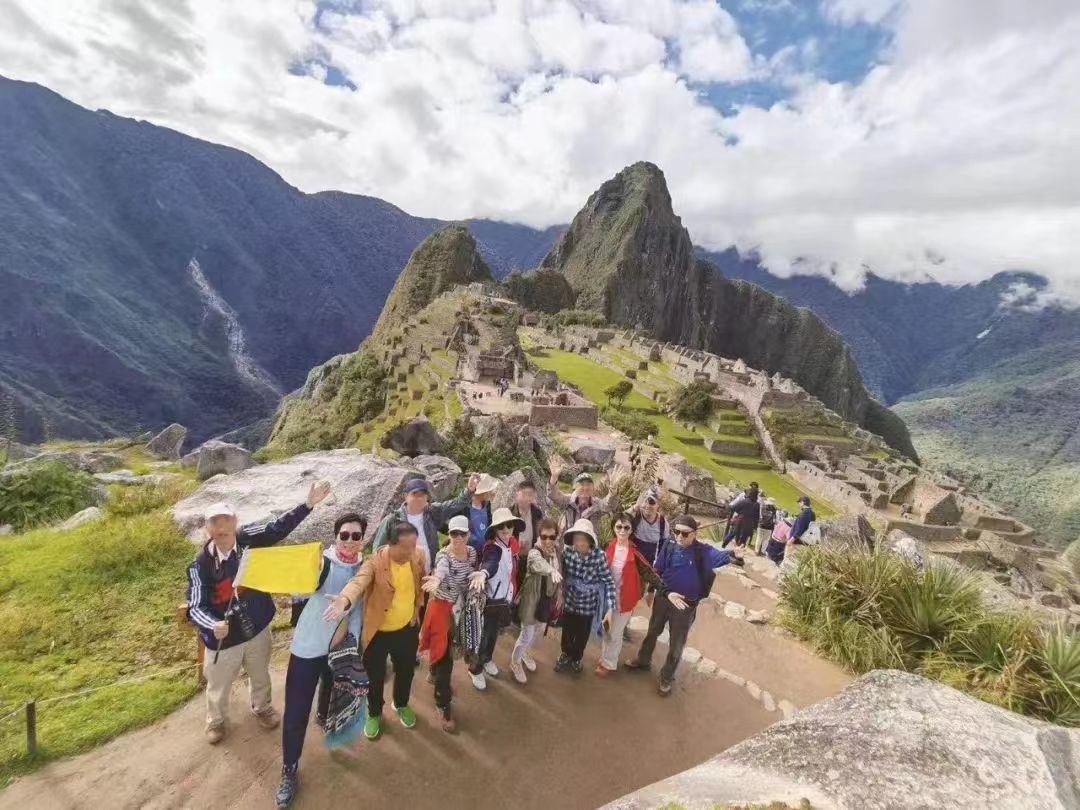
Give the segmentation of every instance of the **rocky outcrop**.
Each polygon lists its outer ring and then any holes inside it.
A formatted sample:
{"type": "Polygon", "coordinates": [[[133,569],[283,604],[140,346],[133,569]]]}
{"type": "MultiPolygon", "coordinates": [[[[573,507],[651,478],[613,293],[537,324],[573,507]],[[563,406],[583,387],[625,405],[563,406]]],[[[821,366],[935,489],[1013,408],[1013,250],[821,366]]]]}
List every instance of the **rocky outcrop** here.
{"type": "Polygon", "coordinates": [[[869,550],[873,544],[875,532],[866,517],[860,514],[847,514],[822,522],[822,545],[840,548],[869,550]]]}
{"type": "Polygon", "coordinates": [[[372,526],[399,503],[404,482],[417,474],[414,469],[351,449],[304,453],[280,462],[260,465],[232,475],[215,477],[173,507],[173,516],[184,532],[196,542],[203,538],[204,510],[213,503],[226,501],[236,509],[241,524],[270,520],[303,502],[312,484],[325,478],[332,483],[332,492],[292,533],[290,541],[331,540],[334,520],[343,512],[356,511],[367,516],[372,526]]]}
{"type": "Polygon", "coordinates": [[[215,440],[238,445],[249,451],[254,452],[266,444],[268,440],[273,427],[273,420],[270,416],[250,424],[227,432],[214,437],[215,440]]]}
{"type": "Polygon", "coordinates": [[[420,455],[407,461],[408,468],[415,470],[418,477],[422,477],[429,483],[432,500],[438,501],[446,500],[458,494],[463,485],[461,468],[451,459],[440,455],[420,455]]]}
{"type": "Polygon", "coordinates": [[[369,340],[374,343],[381,342],[391,330],[404,324],[441,294],[458,285],[492,280],[491,272],[481,257],[474,238],[464,226],[450,225],[430,235],[415,249],[388,296],[369,340]]]}
{"type": "Polygon", "coordinates": [[[615,444],[594,439],[572,437],[569,442],[569,446],[571,458],[577,463],[606,470],[614,461],[616,450],[615,444]]]}
{"type": "Polygon", "coordinates": [[[177,423],[173,423],[161,431],[145,445],[146,452],[157,458],[167,460],[178,460],[181,456],[181,448],[187,435],[187,428],[177,423]]]}
{"type": "Polygon", "coordinates": [[[71,530],[91,521],[96,520],[102,517],[104,513],[99,507],[91,506],[76,513],[62,523],[57,528],[61,531],[66,531],[71,530]]]}
{"type": "Polygon", "coordinates": [[[525,274],[511,273],[502,282],[503,295],[530,310],[551,313],[574,307],[576,294],[564,275],[556,270],[541,268],[525,274]]]}
{"type": "Polygon", "coordinates": [[[445,448],[445,442],[427,418],[422,415],[395,426],[384,435],[381,441],[381,447],[393,450],[402,455],[410,457],[441,454],[445,448]]]}
{"type": "Polygon", "coordinates": [[[916,454],[903,421],[868,393],[852,355],[842,338],[810,311],[796,307],[753,284],[727,279],[713,266],[697,257],[689,235],[674,212],[662,172],[651,163],[637,163],[624,170],[596,190],[543,262],[542,267],[563,272],[576,295],[576,306],[601,312],[613,323],[651,331],[658,339],[741,359],[751,366],[790,377],[840,415],[885,438],[890,445],[913,458],[916,454]]]}
{"type": "Polygon", "coordinates": [[[123,458],[117,454],[105,449],[48,451],[37,454],[18,462],[9,464],[3,468],[3,474],[9,474],[28,467],[48,463],[59,463],[80,471],[91,473],[102,473],[120,467],[123,463],[123,458]]]}
{"type": "Polygon", "coordinates": [[[216,440],[210,440],[182,458],[181,465],[187,467],[195,467],[198,480],[204,481],[218,474],[231,474],[249,468],[255,464],[251,452],[238,445],[216,440]]]}
{"type": "Polygon", "coordinates": [[[1027,808],[1043,810],[1072,810],[1080,805],[1080,732],[1033,720],[980,701],[934,681],[903,672],[880,670],[861,677],[838,695],[797,713],[699,766],[631,794],[606,806],[610,810],[641,810],[675,804],[689,808],[784,802],[797,806],[805,797],[816,810],[940,810],[944,808],[1027,808]]]}

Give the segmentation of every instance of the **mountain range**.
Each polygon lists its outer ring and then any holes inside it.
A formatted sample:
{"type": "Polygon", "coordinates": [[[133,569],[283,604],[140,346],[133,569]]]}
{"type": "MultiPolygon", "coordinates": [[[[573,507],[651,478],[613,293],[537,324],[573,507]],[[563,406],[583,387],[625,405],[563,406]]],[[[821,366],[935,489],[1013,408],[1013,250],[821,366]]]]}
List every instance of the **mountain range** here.
{"type": "MultiPolygon", "coordinates": [[[[0,409],[0,416],[13,413],[20,438],[33,441],[46,435],[95,438],[181,421],[200,439],[270,414],[283,393],[301,385],[309,369],[334,355],[353,350],[372,328],[399,273],[415,247],[444,221],[412,216],[379,199],[339,192],[302,193],[249,155],[154,125],[80,107],[42,87],[0,77],[0,409]]],[[[820,277],[777,278],[749,255],[688,248],[689,239],[678,247],[681,265],[692,274],[695,304],[647,315],[648,325],[674,338],[751,355],[770,332],[771,292],[810,310],[845,339],[842,351],[868,391],[906,419],[923,459],[958,474],[1019,515],[1064,540],[1080,534],[1080,440],[1077,435],[1080,412],[1080,314],[1043,301],[1041,277],[1007,272],[976,285],[900,284],[870,275],[863,291],[850,295],[820,277]],[[699,329],[711,311],[755,327],[689,334],[670,325],[696,307],[699,329]]],[[[464,222],[496,277],[542,265],[563,271],[567,227],[539,229],[487,220],[464,222]]],[[[643,314],[631,302],[601,300],[621,322],[636,326],[643,314]]],[[[593,280],[576,285],[587,302],[593,280]]],[[[797,361],[779,354],[761,365],[797,361]]]]}

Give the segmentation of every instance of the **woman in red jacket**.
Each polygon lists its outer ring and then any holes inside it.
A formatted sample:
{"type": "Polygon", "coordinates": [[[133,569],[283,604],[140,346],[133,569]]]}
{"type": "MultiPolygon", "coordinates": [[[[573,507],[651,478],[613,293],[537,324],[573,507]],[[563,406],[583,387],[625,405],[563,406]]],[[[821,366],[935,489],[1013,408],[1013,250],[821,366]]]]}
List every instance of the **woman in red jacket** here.
{"type": "Polygon", "coordinates": [[[662,598],[668,591],[649,563],[631,541],[632,517],[624,512],[614,520],[615,537],[607,544],[605,551],[613,580],[615,584],[616,600],[611,626],[605,629],[600,659],[593,673],[600,677],[606,677],[617,669],[623,640],[623,633],[635,607],[644,594],[647,585],[654,586],[662,598]]]}

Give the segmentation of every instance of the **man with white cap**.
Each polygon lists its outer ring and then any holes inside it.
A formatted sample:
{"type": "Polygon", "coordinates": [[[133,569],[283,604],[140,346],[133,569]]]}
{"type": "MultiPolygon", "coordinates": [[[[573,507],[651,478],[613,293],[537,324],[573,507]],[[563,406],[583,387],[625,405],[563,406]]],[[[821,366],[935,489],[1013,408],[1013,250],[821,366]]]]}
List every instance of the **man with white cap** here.
{"type": "Polygon", "coordinates": [[[563,467],[562,461],[556,456],[552,456],[549,463],[549,500],[561,511],[560,528],[565,532],[581,519],[587,519],[592,523],[595,535],[599,537],[601,530],[601,520],[603,515],[611,513],[617,504],[614,493],[615,487],[621,476],[621,472],[616,468],[609,477],[609,495],[603,498],[596,497],[594,493],[595,483],[591,474],[583,471],[574,478],[575,489],[569,496],[558,488],[559,477],[563,467]]]}
{"type": "Polygon", "coordinates": [[[236,511],[227,503],[214,504],[204,512],[208,539],[188,568],[188,614],[208,649],[204,664],[207,712],[205,734],[211,744],[218,744],[225,736],[231,686],[242,666],[248,675],[251,708],[262,728],[273,729],[279,724],[279,715],[271,705],[271,684],[269,672],[271,645],[270,625],[275,613],[274,603],[269,594],[249,589],[234,592],[233,580],[237,573],[241,553],[245,548],[270,546],[286,538],[330,492],[330,482],[322,481],[311,486],[305,502],[270,522],[246,525],[238,529],[236,511]]]}

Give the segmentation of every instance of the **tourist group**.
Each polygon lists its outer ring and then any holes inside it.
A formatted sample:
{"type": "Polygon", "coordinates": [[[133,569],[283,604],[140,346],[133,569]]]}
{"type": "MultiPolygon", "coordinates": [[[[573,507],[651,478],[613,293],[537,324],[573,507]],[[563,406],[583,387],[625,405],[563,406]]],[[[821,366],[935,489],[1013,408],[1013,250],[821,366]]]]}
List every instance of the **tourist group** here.
{"type": "Polygon", "coordinates": [[[410,702],[414,673],[425,657],[428,682],[433,685],[438,724],[449,734],[456,730],[451,677],[455,659],[463,659],[474,687],[481,692],[501,672],[494,659],[499,632],[516,624],[516,640],[508,661],[512,679],[524,685],[537,667],[531,648],[547,626],[560,627],[561,649],[554,671],[572,676],[582,672],[588,638],[597,636],[600,652],[592,674],[605,679],[620,668],[637,673],[649,672],[657,638],[668,629],[668,653],[658,673],[657,693],[669,696],[698,603],[710,593],[715,567],[742,562],[742,548],[775,513],[753,484],[731,504],[737,518],[730,550],[699,541],[695,517],[663,515],[659,486],[647,487],[630,512],[617,512],[613,496],[597,497],[590,474],[577,475],[570,495],[558,489],[561,461],[552,460],[548,496],[560,519],[545,517],[532,482],[517,484],[512,507],[492,509],[491,500],[500,482],[488,474],[470,476],[465,492],[446,502],[431,502],[429,483],[419,478],[406,482],[402,505],[381,520],[370,538],[365,515],[345,513],[335,519],[333,543],[325,550],[317,591],[293,600],[294,629],[286,677],[283,722],[271,704],[270,657],[274,602],[269,594],[233,586],[243,549],[281,542],[331,492],[328,482],[313,485],[304,503],[268,523],[238,527],[235,511],[223,502],[205,512],[208,539],[188,569],[188,613],[206,645],[206,740],[215,745],[226,736],[230,687],[243,667],[249,677],[251,709],[262,728],[282,727],[283,770],[276,805],[290,806],[299,788],[298,769],[312,706],[329,746],[342,745],[362,733],[371,741],[380,738],[384,723],[384,689],[389,661],[392,668],[392,715],[407,729],[418,723],[410,702]],[[642,599],[652,606],[648,630],[635,655],[619,664],[631,613],[642,599]],[[600,525],[603,516],[611,515],[614,537],[601,544],[600,525]],[[439,529],[449,535],[440,549],[439,529]]]}

